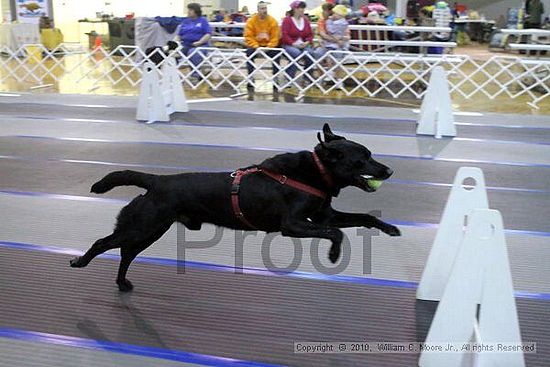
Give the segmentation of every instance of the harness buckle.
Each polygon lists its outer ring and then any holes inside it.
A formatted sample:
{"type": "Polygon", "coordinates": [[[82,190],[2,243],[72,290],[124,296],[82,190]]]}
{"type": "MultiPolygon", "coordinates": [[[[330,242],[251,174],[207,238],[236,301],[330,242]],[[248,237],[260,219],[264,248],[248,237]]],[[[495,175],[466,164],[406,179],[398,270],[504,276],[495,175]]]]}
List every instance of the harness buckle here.
{"type": "Polygon", "coordinates": [[[287,181],[288,177],[284,175],[282,175],[279,181],[280,184],[284,185],[287,181]]]}

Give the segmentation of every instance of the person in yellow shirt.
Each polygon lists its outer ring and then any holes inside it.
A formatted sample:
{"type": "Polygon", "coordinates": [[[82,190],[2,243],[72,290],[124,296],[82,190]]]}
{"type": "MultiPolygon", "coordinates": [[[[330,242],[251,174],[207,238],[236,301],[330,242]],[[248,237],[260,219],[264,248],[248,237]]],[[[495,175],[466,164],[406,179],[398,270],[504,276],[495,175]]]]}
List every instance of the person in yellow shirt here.
{"type": "MultiPolygon", "coordinates": [[[[254,59],[258,56],[254,54],[259,47],[276,48],[279,44],[279,39],[280,35],[279,26],[276,20],[268,14],[267,2],[260,1],[257,6],[258,13],[254,15],[247,21],[244,34],[247,51],[247,68],[249,76],[253,74],[255,70],[254,59]]],[[[273,59],[272,64],[273,77],[279,72],[279,62],[281,50],[263,50],[266,55],[273,59]]],[[[251,82],[247,86],[252,87],[251,82]]]]}

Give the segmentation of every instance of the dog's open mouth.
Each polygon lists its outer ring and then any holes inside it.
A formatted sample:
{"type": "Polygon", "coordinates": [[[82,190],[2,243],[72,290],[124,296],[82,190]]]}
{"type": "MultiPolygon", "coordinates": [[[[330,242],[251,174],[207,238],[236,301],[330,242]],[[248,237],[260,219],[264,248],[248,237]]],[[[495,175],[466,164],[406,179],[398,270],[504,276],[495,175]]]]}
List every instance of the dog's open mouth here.
{"type": "Polygon", "coordinates": [[[383,180],[378,179],[371,175],[366,174],[364,175],[359,175],[356,179],[356,186],[363,190],[367,192],[375,192],[380,186],[383,180]]]}

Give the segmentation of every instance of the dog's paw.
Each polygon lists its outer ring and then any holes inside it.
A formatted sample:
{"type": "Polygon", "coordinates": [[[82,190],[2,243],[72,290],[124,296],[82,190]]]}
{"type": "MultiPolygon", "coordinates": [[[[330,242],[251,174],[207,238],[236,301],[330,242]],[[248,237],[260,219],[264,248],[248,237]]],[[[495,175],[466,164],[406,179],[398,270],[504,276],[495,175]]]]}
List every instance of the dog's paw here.
{"type": "Polygon", "coordinates": [[[401,232],[398,227],[391,225],[389,225],[383,229],[382,230],[382,231],[390,236],[401,236],[401,232]]]}
{"type": "Polygon", "coordinates": [[[74,268],[80,268],[86,266],[83,261],[81,255],[70,260],[70,266],[74,268]]]}
{"type": "Polygon", "coordinates": [[[340,250],[340,245],[332,245],[329,252],[329,259],[331,263],[335,264],[340,256],[341,248],[340,250]]]}
{"type": "Polygon", "coordinates": [[[128,292],[133,290],[133,284],[127,279],[122,280],[124,281],[117,281],[117,284],[119,288],[119,291],[124,292],[128,292]]]}

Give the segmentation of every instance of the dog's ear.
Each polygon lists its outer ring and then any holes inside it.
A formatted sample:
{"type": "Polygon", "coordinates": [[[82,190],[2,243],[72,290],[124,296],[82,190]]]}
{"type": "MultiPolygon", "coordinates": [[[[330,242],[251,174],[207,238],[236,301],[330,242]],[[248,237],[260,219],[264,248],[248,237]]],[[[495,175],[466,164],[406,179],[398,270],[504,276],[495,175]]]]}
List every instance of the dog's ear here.
{"type": "Polygon", "coordinates": [[[329,142],[337,140],[345,140],[345,138],[337,135],[332,132],[328,123],[325,123],[323,127],[323,131],[324,137],[326,142],[329,142]]]}
{"type": "Polygon", "coordinates": [[[168,49],[169,51],[176,50],[178,48],[178,44],[176,42],[172,41],[168,41],[167,43],[168,49]]]}
{"type": "Polygon", "coordinates": [[[324,147],[322,148],[326,148],[325,146],[325,142],[322,140],[321,133],[319,133],[318,131],[317,136],[319,143],[324,147]]]}
{"type": "Polygon", "coordinates": [[[322,148],[321,150],[321,154],[323,158],[329,161],[334,162],[343,158],[343,153],[336,149],[334,149],[330,147],[323,141],[320,132],[319,134],[318,132],[317,137],[322,148]]]}

